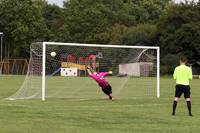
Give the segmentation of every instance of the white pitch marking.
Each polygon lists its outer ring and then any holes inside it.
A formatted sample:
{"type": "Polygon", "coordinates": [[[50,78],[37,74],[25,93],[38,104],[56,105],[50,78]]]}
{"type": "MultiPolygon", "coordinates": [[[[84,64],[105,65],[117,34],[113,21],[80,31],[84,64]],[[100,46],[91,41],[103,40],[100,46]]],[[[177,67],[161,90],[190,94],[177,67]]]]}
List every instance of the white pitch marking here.
{"type": "Polygon", "coordinates": [[[125,84],[128,82],[129,78],[126,78],[124,82],[124,79],[123,82],[117,90],[116,93],[117,96],[119,96],[121,92],[124,88],[125,84]]]}

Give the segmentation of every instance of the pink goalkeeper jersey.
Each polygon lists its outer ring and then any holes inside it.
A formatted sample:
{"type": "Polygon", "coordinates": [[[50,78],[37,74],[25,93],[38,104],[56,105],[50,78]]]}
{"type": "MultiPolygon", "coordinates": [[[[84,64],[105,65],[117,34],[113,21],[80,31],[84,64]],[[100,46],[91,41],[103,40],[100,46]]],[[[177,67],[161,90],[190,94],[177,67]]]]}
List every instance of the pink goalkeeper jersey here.
{"type": "Polygon", "coordinates": [[[108,75],[108,72],[101,72],[97,74],[88,75],[98,83],[100,87],[104,88],[108,86],[109,85],[107,81],[106,81],[104,77],[108,75]]]}

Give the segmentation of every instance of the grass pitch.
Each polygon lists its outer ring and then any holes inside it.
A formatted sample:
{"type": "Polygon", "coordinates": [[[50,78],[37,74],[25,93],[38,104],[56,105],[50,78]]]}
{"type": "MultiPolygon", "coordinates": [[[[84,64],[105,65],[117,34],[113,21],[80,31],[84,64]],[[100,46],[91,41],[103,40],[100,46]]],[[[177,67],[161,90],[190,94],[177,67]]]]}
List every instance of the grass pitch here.
{"type": "MultiPolygon", "coordinates": [[[[104,95],[99,90],[94,93],[87,93],[87,90],[88,85],[82,86],[81,90],[86,90],[78,94],[87,98],[83,100],[75,98],[50,98],[43,102],[40,100],[24,100],[8,101],[3,99],[17,91],[25,77],[23,76],[1,76],[0,79],[0,102],[0,133],[160,133],[199,133],[200,129],[199,125],[200,121],[200,102],[200,95],[199,86],[200,80],[197,79],[192,81],[191,85],[192,99],[192,109],[194,117],[187,116],[187,111],[186,104],[183,98],[180,101],[177,108],[177,116],[171,116],[171,109],[174,92],[174,81],[170,78],[161,78],[161,99],[147,95],[134,97],[134,92],[133,87],[137,83],[142,85],[137,89],[146,92],[142,87],[143,86],[139,81],[135,82],[128,82],[125,90],[121,90],[120,98],[113,101],[106,100],[100,98],[104,95]]],[[[97,85],[91,81],[90,87],[98,89],[97,85]]],[[[78,80],[76,85],[83,85],[82,80],[78,80]]],[[[59,86],[56,83],[55,88],[59,86]]],[[[113,88],[114,93],[117,91],[113,88]]],[[[116,82],[112,80],[113,84],[116,82]]]]}

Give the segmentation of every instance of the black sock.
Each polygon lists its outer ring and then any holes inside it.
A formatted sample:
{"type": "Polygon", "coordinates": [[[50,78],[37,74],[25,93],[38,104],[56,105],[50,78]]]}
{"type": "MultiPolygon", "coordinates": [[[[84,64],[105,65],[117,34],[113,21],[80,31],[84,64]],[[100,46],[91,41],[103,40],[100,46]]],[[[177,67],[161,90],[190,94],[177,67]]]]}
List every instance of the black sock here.
{"type": "Polygon", "coordinates": [[[110,95],[109,94],[109,99],[112,100],[112,96],[110,95]]]}
{"type": "Polygon", "coordinates": [[[173,104],[173,115],[175,115],[175,113],[177,105],[177,101],[174,101],[173,104]]]}
{"type": "Polygon", "coordinates": [[[187,105],[189,113],[190,115],[191,113],[191,101],[187,101],[187,105]]]}

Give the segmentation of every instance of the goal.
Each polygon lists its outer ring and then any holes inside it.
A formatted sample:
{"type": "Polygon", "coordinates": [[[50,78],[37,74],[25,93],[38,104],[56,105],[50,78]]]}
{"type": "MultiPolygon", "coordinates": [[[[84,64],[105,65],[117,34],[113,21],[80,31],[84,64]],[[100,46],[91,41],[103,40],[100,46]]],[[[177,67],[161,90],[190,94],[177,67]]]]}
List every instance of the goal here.
{"type": "Polygon", "coordinates": [[[30,49],[30,57],[27,75],[26,76],[24,82],[21,87],[16,93],[6,99],[12,100],[21,99],[40,99],[44,100],[47,98],[57,98],[80,99],[98,99],[105,96],[100,90],[97,84],[93,80],[89,78],[86,70],[86,66],[91,66],[96,72],[113,71],[113,75],[106,77],[106,78],[113,88],[113,95],[120,99],[143,97],[160,98],[160,51],[159,47],[143,46],[110,45],[94,44],[65,43],[52,42],[40,42],[31,44],[30,49]]]}

